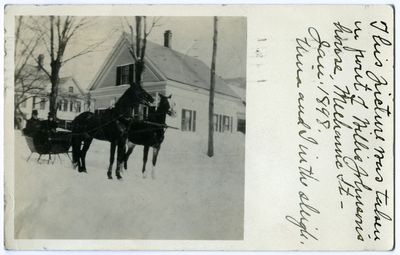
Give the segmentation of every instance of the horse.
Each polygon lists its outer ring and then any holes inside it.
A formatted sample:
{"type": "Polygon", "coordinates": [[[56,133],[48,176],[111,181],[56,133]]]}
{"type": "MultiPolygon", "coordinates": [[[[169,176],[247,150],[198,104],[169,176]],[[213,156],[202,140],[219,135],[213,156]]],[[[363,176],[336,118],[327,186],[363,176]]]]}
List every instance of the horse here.
{"type": "Polygon", "coordinates": [[[160,150],[161,145],[164,139],[164,134],[167,127],[165,123],[167,113],[170,117],[175,117],[176,113],[174,109],[174,104],[170,104],[169,99],[171,99],[171,95],[167,97],[160,94],[160,101],[157,108],[155,112],[149,114],[148,121],[140,122],[134,122],[128,132],[128,149],[125,155],[124,162],[124,168],[127,169],[127,164],[129,157],[133,150],[136,145],[144,145],[143,158],[143,163],[142,172],[143,178],[147,177],[146,169],[146,165],[148,156],[149,148],[152,147],[153,149],[152,168],[152,178],[155,179],[155,168],[158,154],[160,150]]]}
{"type": "MultiPolygon", "coordinates": [[[[93,138],[100,140],[107,141],[118,146],[118,152],[116,172],[116,177],[121,180],[120,170],[123,162],[128,131],[132,121],[132,111],[134,107],[140,104],[148,105],[154,101],[153,97],[149,94],[138,84],[132,83],[115,104],[113,108],[109,108],[105,110],[100,114],[96,114],[91,112],[86,112],[82,113],[75,118],[72,123],[72,137],[71,139],[73,160],[72,161],[74,168],[78,167],[78,172],[87,172],[85,159],[93,138]]],[[[112,179],[111,173],[111,169],[108,169],[107,175],[109,179],[112,179]]]]}

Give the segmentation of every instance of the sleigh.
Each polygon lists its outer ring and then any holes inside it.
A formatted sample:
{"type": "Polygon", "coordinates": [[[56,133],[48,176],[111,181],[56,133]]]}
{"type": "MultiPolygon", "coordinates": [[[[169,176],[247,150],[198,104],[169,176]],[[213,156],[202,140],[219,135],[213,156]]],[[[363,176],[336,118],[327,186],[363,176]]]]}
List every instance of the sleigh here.
{"type": "MultiPolygon", "coordinates": [[[[67,131],[58,131],[52,135],[47,132],[39,132],[33,135],[31,134],[24,134],[28,147],[31,153],[27,159],[28,162],[34,153],[36,153],[40,156],[37,158],[38,163],[43,155],[48,155],[48,163],[50,163],[52,159],[52,155],[53,157],[57,155],[61,162],[60,154],[64,154],[70,159],[71,159],[69,155],[70,151],[69,150],[71,146],[71,132],[67,131]]],[[[55,161],[55,157],[54,157],[52,163],[55,161]]]]}

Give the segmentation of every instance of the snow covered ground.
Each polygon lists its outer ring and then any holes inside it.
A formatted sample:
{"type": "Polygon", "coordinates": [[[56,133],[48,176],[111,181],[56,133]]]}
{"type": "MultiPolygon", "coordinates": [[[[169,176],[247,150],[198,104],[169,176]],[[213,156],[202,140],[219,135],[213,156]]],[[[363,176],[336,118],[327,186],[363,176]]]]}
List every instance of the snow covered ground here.
{"type": "MultiPolygon", "coordinates": [[[[36,162],[37,155],[32,156],[30,161],[26,162],[29,151],[23,136],[16,130],[16,147],[21,149],[15,153],[15,238],[22,239],[148,239],[231,240],[243,238],[244,200],[244,134],[216,135],[215,157],[206,157],[207,139],[173,130],[168,130],[158,158],[156,180],[141,177],[142,156],[143,146],[136,147],[130,159],[127,171],[123,171],[123,180],[107,180],[106,173],[108,162],[109,143],[94,140],[87,156],[87,175],[73,170],[67,157],[61,155],[62,163],[57,159],[54,164],[47,164],[48,161],[36,162]]],[[[150,152],[147,170],[151,170],[151,154],[150,152]]]]}

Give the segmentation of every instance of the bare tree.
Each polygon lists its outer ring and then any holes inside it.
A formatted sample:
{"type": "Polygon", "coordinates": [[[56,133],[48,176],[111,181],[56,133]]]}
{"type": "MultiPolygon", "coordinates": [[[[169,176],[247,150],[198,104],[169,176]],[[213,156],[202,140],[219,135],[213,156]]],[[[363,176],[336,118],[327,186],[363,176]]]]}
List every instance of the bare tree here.
{"type": "Polygon", "coordinates": [[[26,120],[27,118],[21,110],[21,106],[27,102],[27,100],[31,98],[35,95],[39,95],[44,93],[46,83],[46,79],[38,69],[28,63],[31,58],[31,56],[38,48],[41,39],[40,35],[36,35],[31,38],[27,44],[22,37],[22,35],[28,32],[27,25],[23,16],[16,17],[16,25],[14,59],[15,63],[14,70],[14,82],[15,86],[14,109],[14,116],[20,116],[26,120]]]}
{"type": "MultiPolygon", "coordinates": [[[[27,26],[30,30],[33,36],[26,41],[30,41],[32,37],[36,38],[35,41],[40,42],[47,52],[50,60],[49,67],[51,68],[46,67],[43,53],[36,57],[34,50],[25,53],[34,60],[39,68],[47,77],[51,84],[51,90],[49,95],[50,107],[50,112],[56,114],[57,112],[57,100],[59,88],[60,76],[60,72],[63,65],[72,60],[88,53],[92,52],[108,38],[104,39],[86,46],[84,48],[77,52],[66,54],[68,46],[79,31],[88,27],[91,23],[89,18],[84,18],[67,16],[63,17],[59,16],[50,16],[48,17],[30,17],[29,23],[27,26]]],[[[22,40],[22,44],[26,46],[30,44],[22,40]]]]}
{"type": "Polygon", "coordinates": [[[213,136],[214,130],[214,105],[215,83],[215,70],[216,58],[217,50],[218,28],[218,18],[214,16],[214,24],[213,45],[212,57],[211,66],[210,89],[209,100],[209,122],[208,143],[208,148],[207,155],[211,158],[214,154],[214,141],[213,136]]]}
{"type": "Polygon", "coordinates": [[[158,23],[161,18],[153,17],[149,25],[146,16],[135,16],[134,21],[130,22],[126,17],[124,19],[125,23],[129,30],[130,40],[129,50],[135,60],[135,70],[134,83],[140,84],[142,81],[142,75],[144,71],[145,67],[145,57],[147,42],[147,38],[155,27],[159,26],[158,23]]]}

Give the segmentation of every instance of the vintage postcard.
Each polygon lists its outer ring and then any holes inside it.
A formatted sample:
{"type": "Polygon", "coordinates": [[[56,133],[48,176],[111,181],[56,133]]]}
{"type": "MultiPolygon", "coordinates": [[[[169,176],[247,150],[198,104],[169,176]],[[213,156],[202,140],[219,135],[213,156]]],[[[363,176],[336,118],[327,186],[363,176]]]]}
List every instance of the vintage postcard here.
{"type": "Polygon", "coordinates": [[[5,7],[5,151],[5,249],[122,250],[392,250],[394,245],[394,8],[389,5],[193,5],[189,6],[169,5],[10,5],[5,7]]]}

